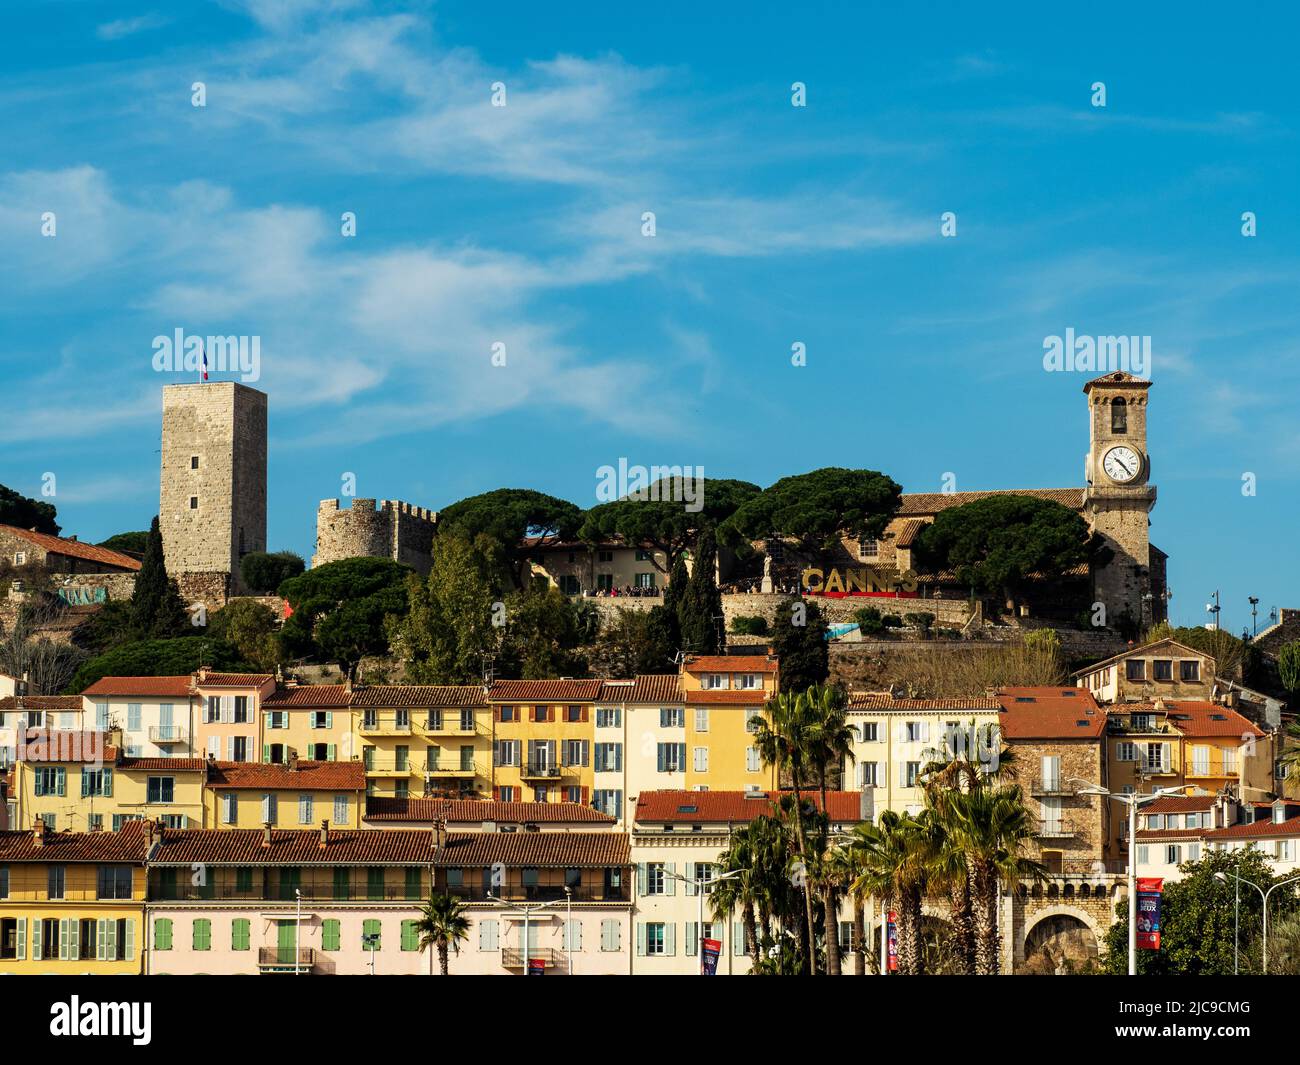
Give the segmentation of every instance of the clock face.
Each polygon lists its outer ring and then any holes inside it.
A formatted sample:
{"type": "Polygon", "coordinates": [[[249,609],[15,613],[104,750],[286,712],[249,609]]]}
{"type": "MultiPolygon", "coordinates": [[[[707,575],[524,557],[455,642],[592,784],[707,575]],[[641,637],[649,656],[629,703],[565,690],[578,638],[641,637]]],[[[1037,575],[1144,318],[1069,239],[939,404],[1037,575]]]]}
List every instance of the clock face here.
{"type": "Polygon", "coordinates": [[[1120,483],[1127,483],[1135,479],[1141,471],[1142,462],[1136,451],[1129,447],[1120,445],[1112,448],[1103,456],[1103,470],[1111,480],[1120,483]]]}

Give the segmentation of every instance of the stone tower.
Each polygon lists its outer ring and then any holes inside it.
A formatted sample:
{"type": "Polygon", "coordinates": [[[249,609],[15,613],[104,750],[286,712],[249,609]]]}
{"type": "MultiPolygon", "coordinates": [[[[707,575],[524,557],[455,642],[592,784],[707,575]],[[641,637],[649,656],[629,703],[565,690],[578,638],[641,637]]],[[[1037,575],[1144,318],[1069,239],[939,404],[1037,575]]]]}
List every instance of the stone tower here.
{"type": "Polygon", "coordinates": [[[1156,488],[1150,484],[1150,462],[1147,450],[1147,401],[1150,382],[1120,370],[1089,381],[1084,387],[1090,409],[1090,446],[1086,463],[1084,515],[1093,531],[1101,535],[1113,556],[1093,570],[1094,598],[1106,606],[1107,623],[1114,627],[1126,614],[1145,628],[1157,614],[1163,617],[1163,602],[1157,605],[1152,597],[1152,549],[1149,540],[1149,513],[1156,501],[1156,488]]]}
{"type": "Polygon", "coordinates": [[[227,596],[244,592],[238,570],[242,555],[266,550],[267,477],[267,394],[235,382],[209,382],[164,386],[163,401],[160,522],[167,572],[178,580],[186,598],[223,602],[227,596]]]}

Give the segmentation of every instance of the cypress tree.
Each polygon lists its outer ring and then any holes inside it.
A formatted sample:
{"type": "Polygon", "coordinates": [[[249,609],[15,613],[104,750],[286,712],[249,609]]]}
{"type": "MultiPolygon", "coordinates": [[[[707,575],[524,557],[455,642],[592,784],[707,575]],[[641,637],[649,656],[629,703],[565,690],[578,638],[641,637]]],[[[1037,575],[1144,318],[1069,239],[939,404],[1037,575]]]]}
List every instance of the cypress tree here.
{"type": "Polygon", "coordinates": [[[716,559],[716,540],[712,527],[706,527],[700,533],[697,540],[693,569],[677,609],[683,650],[692,654],[718,654],[722,649],[718,620],[723,614],[721,594],[715,581],[716,559]]]}
{"type": "Polygon", "coordinates": [[[140,638],[158,638],[174,636],[186,630],[187,614],[175,580],[169,578],[166,569],[159,520],[156,515],[152,521],[140,571],[137,575],[131,602],[133,626],[140,638]]]}

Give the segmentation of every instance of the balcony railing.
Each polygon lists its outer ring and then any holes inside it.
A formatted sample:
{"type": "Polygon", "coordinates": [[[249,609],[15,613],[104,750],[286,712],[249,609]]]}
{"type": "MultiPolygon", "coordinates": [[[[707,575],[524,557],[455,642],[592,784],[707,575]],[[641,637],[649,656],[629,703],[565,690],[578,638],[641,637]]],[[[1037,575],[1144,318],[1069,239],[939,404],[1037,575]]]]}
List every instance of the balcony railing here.
{"type": "Polygon", "coordinates": [[[423,770],[427,775],[445,777],[473,777],[479,771],[474,762],[465,763],[455,756],[443,759],[429,759],[425,761],[423,770]]]}
{"type": "MultiPolygon", "coordinates": [[[[517,883],[485,888],[478,884],[473,885],[445,886],[440,883],[435,891],[448,894],[467,902],[493,902],[492,896],[511,902],[527,901],[546,902],[629,902],[627,888],[573,885],[567,896],[562,884],[525,885],[517,883]]],[[[166,889],[157,884],[149,884],[148,895],[149,901],[178,903],[239,902],[270,906],[283,905],[290,916],[297,901],[293,884],[258,886],[242,890],[226,884],[199,889],[186,884],[166,889]]],[[[304,907],[354,903],[364,904],[377,902],[418,904],[429,896],[427,879],[422,878],[420,888],[385,885],[384,889],[372,888],[363,883],[337,887],[328,882],[298,885],[304,907]]]]}
{"type": "Polygon", "coordinates": [[[411,733],[411,725],[409,718],[404,724],[393,720],[378,719],[373,721],[362,721],[358,728],[359,735],[407,735],[411,733]]]}
{"type": "Polygon", "coordinates": [[[258,950],[258,965],[262,968],[292,968],[296,966],[303,969],[310,969],[315,963],[315,950],[311,948],[298,949],[296,962],[294,948],[263,947],[258,950]]]}
{"type": "MultiPolygon", "coordinates": [[[[548,968],[555,967],[557,959],[555,948],[534,947],[529,949],[526,953],[528,962],[535,964],[540,960],[548,968]]],[[[522,968],[526,965],[525,956],[525,951],[521,948],[506,947],[502,949],[502,965],[507,968],[522,968]]]]}
{"type": "Polygon", "coordinates": [[[1073,796],[1076,789],[1069,787],[1059,778],[1047,778],[1035,782],[1030,790],[1030,795],[1047,797],[1058,796],[1073,796]]]}
{"type": "Polygon", "coordinates": [[[520,769],[520,777],[524,780],[551,780],[558,779],[561,775],[561,768],[558,764],[542,763],[531,763],[523,765],[520,769]]]}
{"type": "Polygon", "coordinates": [[[167,726],[161,725],[149,726],[148,737],[150,741],[156,744],[167,744],[183,742],[185,737],[180,726],[172,725],[167,726]]]}
{"type": "Polygon", "coordinates": [[[433,719],[427,719],[424,725],[424,731],[430,734],[439,735],[464,736],[473,736],[484,730],[472,723],[468,728],[463,727],[459,719],[445,718],[440,722],[433,719]]]}
{"type": "Polygon", "coordinates": [[[1068,838],[1074,834],[1062,820],[1040,820],[1039,829],[1037,835],[1042,838],[1068,838]]]}
{"type": "Polygon", "coordinates": [[[416,768],[416,763],[409,758],[401,762],[395,759],[372,759],[364,761],[364,770],[367,775],[384,776],[405,776],[411,774],[416,768]]]}

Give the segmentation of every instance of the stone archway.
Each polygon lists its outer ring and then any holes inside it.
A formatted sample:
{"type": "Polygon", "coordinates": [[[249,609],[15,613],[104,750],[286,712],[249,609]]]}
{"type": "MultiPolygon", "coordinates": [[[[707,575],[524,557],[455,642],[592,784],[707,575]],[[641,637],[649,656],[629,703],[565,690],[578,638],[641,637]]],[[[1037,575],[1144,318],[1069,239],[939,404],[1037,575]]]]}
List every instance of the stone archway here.
{"type": "Polygon", "coordinates": [[[1093,917],[1084,910],[1070,906],[1053,906],[1034,913],[1034,922],[1026,930],[1023,947],[1024,962],[1018,971],[1028,974],[1047,975],[1083,972],[1096,963],[1099,955],[1099,929],[1093,917]]]}

